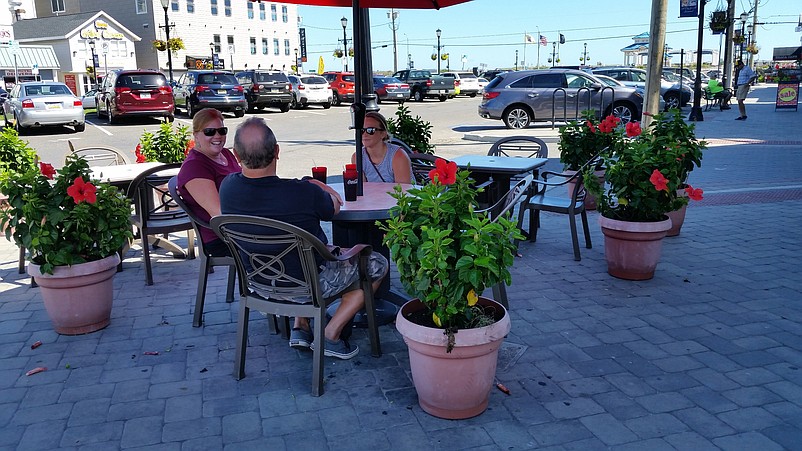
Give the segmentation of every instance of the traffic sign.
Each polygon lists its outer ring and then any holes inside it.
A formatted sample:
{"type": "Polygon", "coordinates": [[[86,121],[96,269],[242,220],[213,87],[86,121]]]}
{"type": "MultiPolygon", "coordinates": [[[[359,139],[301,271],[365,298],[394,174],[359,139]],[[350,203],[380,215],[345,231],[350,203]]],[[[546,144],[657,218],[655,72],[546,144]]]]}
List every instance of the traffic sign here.
{"type": "Polygon", "coordinates": [[[102,54],[108,54],[109,52],[109,44],[107,41],[103,41],[101,45],[101,48],[102,54]]]}

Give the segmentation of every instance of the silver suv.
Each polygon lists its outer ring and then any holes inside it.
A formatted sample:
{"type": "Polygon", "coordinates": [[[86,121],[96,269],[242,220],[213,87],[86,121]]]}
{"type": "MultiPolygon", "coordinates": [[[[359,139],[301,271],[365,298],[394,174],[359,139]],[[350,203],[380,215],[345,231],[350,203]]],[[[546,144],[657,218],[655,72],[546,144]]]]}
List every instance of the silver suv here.
{"type": "Polygon", "coordinates": [[[533,121],[568,120],[576,118],[583,110],[594,109],[600,112],[602,117],[613,113],[625,123],[641,118],[644,97],[633,88],[627,87],[616,88],[607,86],[591,74],[579,70],[567,69],[548,69],[507,72],[500,74],[485,87],[481,103],[478,108],[479,115],[484,118],[503,120],[507,127],[511,129],[525,128],[533,121]]]}
{"type": "MultiPolygon", "coordinates": [[[[644,90],[647,78],[647,74],[645,70],[637,68],[627,67],[603,67],[591,69],[592,73],[597,74],[606,75],[619,81],[625,85],[644,90]]],[[[661,82],[660,93],[665,102],[665,109],[679,108],[681,106],[686,106],[692,99],[692,89],[686,84],[681,84],[674,81],[670,81],[664,77],[661,77],[661,82]]]]}

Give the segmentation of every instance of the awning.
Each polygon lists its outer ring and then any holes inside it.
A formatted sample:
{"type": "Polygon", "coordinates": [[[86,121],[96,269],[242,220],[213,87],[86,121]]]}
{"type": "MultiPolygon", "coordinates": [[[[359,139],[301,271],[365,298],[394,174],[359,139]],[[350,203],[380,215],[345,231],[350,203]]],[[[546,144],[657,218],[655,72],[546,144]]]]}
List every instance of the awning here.
{"type": "MultiPolygon", "coordinates": [[[[29,69],[37,65],[38,69],[61,69],[52,46],[46,45],[40,46],[20,46],[16,60],[16,67],[29,69]]],[[[4,46],[0,48],[0,69],[15,69],[14,56],[10,47],[4,46]]]]}
{"type": "Polygon", "coordinates": [[[802,47],[780,47],[773,49],[773,61],[795,61],[802,60],[802,47]]]}

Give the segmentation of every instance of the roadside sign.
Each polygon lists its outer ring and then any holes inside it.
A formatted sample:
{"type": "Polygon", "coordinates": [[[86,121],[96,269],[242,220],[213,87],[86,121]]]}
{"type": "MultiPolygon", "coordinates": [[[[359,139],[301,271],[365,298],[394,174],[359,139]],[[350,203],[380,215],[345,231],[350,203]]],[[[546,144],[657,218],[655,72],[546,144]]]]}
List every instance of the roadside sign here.
{"type": "Polygon", "coordinates": [[[9,48],[12,55],[18,56],[20,53],[20,46],[18,41],[14,40],[10,40],[9,43],[9,48]]]}
{"type": "Polygon", "coordinates": [[[108,54],[109,52],[109,44],[107,41],[103,41],[101,45],[101,48],[102,54],[108,54]]]}

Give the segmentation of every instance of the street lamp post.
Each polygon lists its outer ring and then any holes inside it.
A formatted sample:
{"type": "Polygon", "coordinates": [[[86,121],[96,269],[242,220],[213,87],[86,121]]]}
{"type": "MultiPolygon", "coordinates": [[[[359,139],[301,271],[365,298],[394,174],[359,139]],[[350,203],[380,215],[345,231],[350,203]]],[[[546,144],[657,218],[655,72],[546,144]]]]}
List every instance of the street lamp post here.
{"type": "Polygon", "coordinates": [[[584,43],[584,49],[582,58],[580,58],[581,62],[583,62],[584,66],[588,64],[587,47],[587,43],[584,43]]]}
{"type": "Polygon", "coordinates": [[[436,31],[437,43],[437,72],[440,73],[440,53],[441,49],[440,40],[442,31],[438,28],[436,31]]]}
{"type": "Polygon", "coordinates": [[[294,47],[295,59],[296,74],[300,74],[299,67],[299,57],[298,59],[299,49],[294,47]]]}
{"type": "Polygon", "coordinates": [[[91,52],[93,73],[94,77],[95,87],[97,89],[99,84],[98,81],[98,77],[97,72],[98,66],[96,63],[96,51],[95,53],[96,45],[96,40],[90,40],[89,45],[91,52]]]}
{"type": "Polygon", "coordinates": [[[214,62],[215,46],[214,42],[210,42],[209,46],[210,50],[211,59],[210,61],[211,69],[214,69],[214,62]]]}
{"type": "Polygon", "coordinates": [[[552,62],[552,66],[553,68],[556,64],[556,48],[557,42],[555,41],[551,44],[553,44],[553,49],[551,61],[552,62]]]}
{"type": "Polygon", "coordinates": [[[739,52],[739,59],[743,61],[744,45],[746,37],[745,30],[745,26],[749,16],[745,11],[739,17],[742,25],[741,28],[741,40],[739,52]]]}
{"type": "Polygon", "coordinates": [[[515,69],[517,72],[518,68],[518,50],[515,50],[515,69]]]}
{"type": "Polygon", "coordinates": [[[341,23],[343,30],[343,44],[344,66],[344,71],[348,72],[348,57],[347,40],[346,29],[348,22],[347,18],[343,16],[341,19],[341,23]]]}
{"type": "Polygon", "coordinates": [[[166,39],[168,43],[167,55],[168,59],[168,68],[169,80],[172,86],[173,78],[172,52],[169,47],[170,35],[170,29],[175,25],[169,23],[168,10],[170,0],[160,0],[162,6],[164,11],[164,20],[165,22],[163,27],[165,30],[166,39]]]}
{"type": "Polygon", "coordinates": [[[393,46],[394,64],[393,69],[394,73],[397,72],[397,59],[398,61],[397,52],[397,39],[396,34],[398,27],[396,24],[396,20],[398,17],[399,12],[394,9],[390,9],[387,13],[388,18],[391,19],[391,26],[393,33],[393,46]]]}

